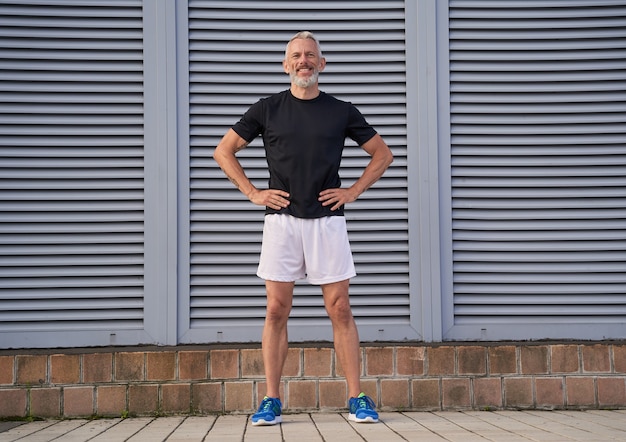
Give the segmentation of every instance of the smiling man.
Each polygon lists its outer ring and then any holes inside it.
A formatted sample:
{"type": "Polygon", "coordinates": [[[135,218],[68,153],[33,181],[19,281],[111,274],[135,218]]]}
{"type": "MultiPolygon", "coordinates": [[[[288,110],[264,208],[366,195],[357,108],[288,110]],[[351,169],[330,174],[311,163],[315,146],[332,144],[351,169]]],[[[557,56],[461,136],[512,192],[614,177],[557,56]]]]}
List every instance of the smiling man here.
{"type": "Polygon", "coordinates": [[[267,304],[262,340],[262,349],[267,387],[266,395],[252,419],[253,425],[273,425],[282,422],[279,385],[288,349],[287,324],[292,305],[295,281],[306,278],[312,284],[320,286],[325,307],[332,324],[335,350],[345,374],[349,397],[350,419],[356,422],[378,422],[378,416],[372,400],[361,392],[359,336],[349,303],[349,280],[356,275],[347,233],[344,205],[354,201],[381,177],[393,160],[389,147],[355,107],[350,103],[339,100],[319,90],[318,79],[326,64],[318,42],[312,33],[304,31],[293,36],[287,44],[283,66],[291,81],[290,89],[257,101],[223,137],[214,152],[214,158],[227,176],[252,203],[266,207],[261,253],[257,275],[265,281],[267,304]],[[247,177],[235,154],[261,134],[263,140],[270,177],[267,189],[257,189],[247,177]],[[339,171],[346,136],[351,138],[370,155],[370,160],[357,181],[349,187],[342,188],[339,171]]]}

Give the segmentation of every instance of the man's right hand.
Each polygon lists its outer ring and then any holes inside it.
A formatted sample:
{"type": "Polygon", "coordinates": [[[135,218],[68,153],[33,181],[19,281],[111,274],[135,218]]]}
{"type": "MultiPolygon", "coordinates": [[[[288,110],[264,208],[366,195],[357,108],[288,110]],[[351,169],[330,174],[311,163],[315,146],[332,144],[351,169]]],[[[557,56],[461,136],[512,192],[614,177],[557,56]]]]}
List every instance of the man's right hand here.
{"type": "Polygon", "coordinates": [[[274,210],[279,210],[290,205],[289,197],[289,193],[281,190],[271,189],[262,190],[254,189],[247,195],[250,201],[257,205],[269,207],[274,210]]]}

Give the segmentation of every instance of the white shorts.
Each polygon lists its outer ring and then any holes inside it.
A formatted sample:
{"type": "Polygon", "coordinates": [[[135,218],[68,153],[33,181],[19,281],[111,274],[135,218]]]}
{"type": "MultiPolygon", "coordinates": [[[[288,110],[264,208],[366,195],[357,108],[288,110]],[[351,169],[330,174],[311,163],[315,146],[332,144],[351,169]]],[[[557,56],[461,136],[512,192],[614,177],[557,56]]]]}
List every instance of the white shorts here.
{"type": "Polygon", "coordinates": [[[354,277],[356,273],[348,238],[345,216],[333,216],[311,219],[304,219],[282,214],[265,215],[264,223],[262,249],[257,274],[260,278],[271,281],[290,282],[306,278],[311,284],[320,285],[342,281],[354,277]]]}

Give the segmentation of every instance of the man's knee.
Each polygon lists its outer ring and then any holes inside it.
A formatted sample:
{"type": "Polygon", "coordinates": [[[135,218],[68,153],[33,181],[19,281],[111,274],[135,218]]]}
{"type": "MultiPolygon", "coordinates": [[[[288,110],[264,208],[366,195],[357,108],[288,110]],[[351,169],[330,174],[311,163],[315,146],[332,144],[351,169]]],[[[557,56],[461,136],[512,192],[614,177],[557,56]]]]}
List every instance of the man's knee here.
{"type": "Polygon", "coordinates": [[[271,302],[267,304],[266,313],[266,320],[270,322],[277,323],[282,323],[287,322],[291,309],[291,305],[286,304],[279,302],[271,302]]]}
{"type": "Polygon", "coordinates": [[[351,307],[349,301],[346,296],[346,298],[339,298],[334,302],[327,306],[327,311],[329,316],[334,323],[340,324],[344,324],[349,323],[353,321],[353,317],[351,307]]]}

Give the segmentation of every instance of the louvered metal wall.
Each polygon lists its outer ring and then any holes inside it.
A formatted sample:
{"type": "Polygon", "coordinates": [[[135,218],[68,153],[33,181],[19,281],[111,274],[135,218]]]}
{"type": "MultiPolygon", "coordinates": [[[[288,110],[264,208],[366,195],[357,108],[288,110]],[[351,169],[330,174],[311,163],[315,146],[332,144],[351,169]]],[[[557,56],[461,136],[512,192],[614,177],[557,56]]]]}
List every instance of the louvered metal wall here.
{"type": "MultiPolygon", "coordinates": [[[[289,88],[289,80],[281,65],[287,40],[298,30],[311,30],[319,37],[328,65],[320,77],[321,89],[342,99],[352,101],[378,130],[393,150],[396,160],[382,180],[346,209],[346,214],[358,275],[353,279],[351,297],[355,315],[361,327],[361,334],[369,339],[388,338],[393,327],[408,327],[410,318],[408,279],[408,233],[406,152],[405,21],[403,1],[279,1],[245,2],[189,1],[190,201],[190,271],[189,328],[184,339],[196,342],[259,340],[265,309],[264,283],[255,276],[261,240],[263,209],[247,201],[225,177],[211,158],[214,146],[250,105],[260,98],[289,88]]],[[[327,323],[319,288],[298,283],[291,322],[291,340],[331,339],[330,327],[317,327],[327,323]]],[[[262,144],[259,138],[240,154],[243,165],[256,186],[267,187],[267,173],[262,144]]],[[[345,185],[349,185],[360,175],[368,160],[367,155],[350,141],[345,150],[341,173],[345,185]]]]}
{"type": "Polygon", "coordinates": [[[453,294],[447,309],[446,338],[593,338],[624,336],[626,313],[626,3],[622,1],[485,1],[457,0],[449,3],[449,10],[452,256],[453,294]]]}
{"type": "Polygon", "coordinates": [[[143,55],[142,2],[138,0],[114,1],[59,1],[44,2],[0,1],[0,340],[0,346],[64,346],[108,343],[108,334],[121,330],[142,330],[144,318],[143,266],[144,218],[143,55]],[[93,337],[92,331],[106,331],[106,339],[93,337]]]}
{"type": "MultiPolygon", "coordinates": [[[[626,326],[626,3],[606,0],[405,2],[401,1],[280,1],[56,0],[52,1],[0,0],[0,348],[259,340],[265,305],[264,285],[255,275],[260,246],[263,212],[238,193],[210,157],[221,136],[255,100],[289,87],[281,65],[286,40],[298,30],[310,29],[320,37],[329,64],[321,77],[322,89],[357,105],[392,147],[396,160],[383,179],[348,208],[347,215],[358,274],[352,284],[352,300],[363,340],[420,339],[418,317],[423,321],[429,339],[624,338],[626,326]],[[407,149],[408,140],[419,126],[419,142],[407,149]],[[439,155],[439,171],[426,170],[439,155]],[[436,94],[423,85],[440,84],[436,94]]],[[[290,340],[331,339],[318,287],[297,285],[290,340]]],[[[264,187],[267,175],[260,139],[240,154],[245,167],[257,186],[264,187]]],[[[356,179],[367,162],[367,155],[348,141],[342,172],[346,186],[356,179]]]]}

